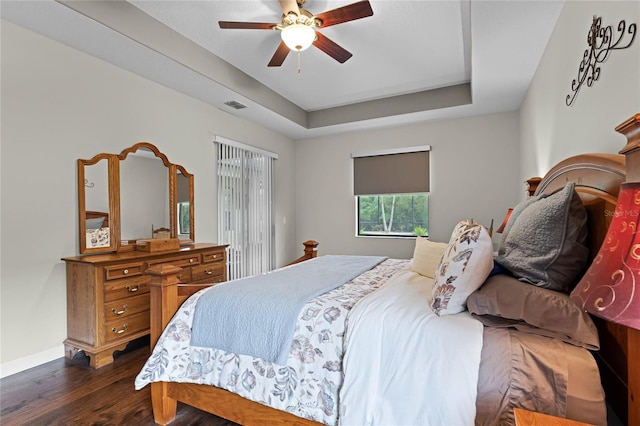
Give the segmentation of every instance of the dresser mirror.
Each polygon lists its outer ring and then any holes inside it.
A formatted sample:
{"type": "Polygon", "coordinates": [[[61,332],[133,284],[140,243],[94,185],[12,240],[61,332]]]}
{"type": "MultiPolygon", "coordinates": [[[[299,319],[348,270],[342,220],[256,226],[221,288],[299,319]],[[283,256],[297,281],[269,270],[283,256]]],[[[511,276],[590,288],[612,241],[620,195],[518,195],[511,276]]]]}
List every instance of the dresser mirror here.
{"type": "Polygon", "coordinates": [[[78,160],[79,229],[80,237],[80,253],[116,251],[118,230],[113,222],[113,218],[116,214],[113,193],[115,189],[113,178],[116,174],[114,156],[107,154],[99,154],[89,160],[78,160]]]}
{"type": "Polygon", "coordinates": [[[194,229],[193,175],[189,174],[182,166],[171,163],[159,149],[148,142],[140,142],[122,151],[119,155],[102,153],[89,160],[78,160],[79,225],[80,235],[80,253],[119,251],[132,250],[136,240],[151,238],[179,238],[182,244],[195,242],[194,229]]]}

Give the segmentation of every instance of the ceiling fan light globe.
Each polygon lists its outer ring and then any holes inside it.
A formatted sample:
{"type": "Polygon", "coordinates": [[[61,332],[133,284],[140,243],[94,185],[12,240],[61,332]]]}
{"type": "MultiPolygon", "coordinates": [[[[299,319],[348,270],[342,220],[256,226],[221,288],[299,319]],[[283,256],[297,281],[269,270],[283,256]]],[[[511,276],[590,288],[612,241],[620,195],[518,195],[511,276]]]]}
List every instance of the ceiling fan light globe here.
{"type": "Polygon", "coordinates": [[[291,50],[300,51],[307,49],[313,42],[316,36],[315,31],[312,27],[302,24],[292,24],[281,30],[281,37],[284,42],[291,50]]]}

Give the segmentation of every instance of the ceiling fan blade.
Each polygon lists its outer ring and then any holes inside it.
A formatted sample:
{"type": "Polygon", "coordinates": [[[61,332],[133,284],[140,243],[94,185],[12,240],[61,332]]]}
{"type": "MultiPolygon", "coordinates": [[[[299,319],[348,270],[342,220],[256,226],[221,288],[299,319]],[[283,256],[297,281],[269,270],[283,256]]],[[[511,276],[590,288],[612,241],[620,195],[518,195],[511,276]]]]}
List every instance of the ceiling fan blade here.
{"type": "Polygon", "coordinates": [[[284,42],[285,41],[281,41],[279,45],[269,63],[268,66],[271,67],[281,66],[288,54],[290,50],[284,42]]]}
{"type": "Polygon", "coordinates": [[[225,29],[267,29],[271,30],[275,26],[279,24],[274,23],[245,22],[222,21],[218,21],[220,28],[225,29]]]}
{"type": "Polygon", "coordinates": [[[328,38],[320,33],[316,31],[317,38],[312,44],[339,62],[343,63],[353,56],[352,54],[328,38]]]}
{"type": "Polygon", "coordinates": [[[314,18],[322,21],[318,28],[323,28],[334,25],[367,17],[373,15],[373,11],[368,0],[364,0],[349,5],[324,12],[314,16],[314,18]]]}
{"type": "Polygon", "coordinates": [[[280,5],[285,16],[292,12],[299,16],[300,14],[299,6],[298,5],[297,0],[279,0],[280,5]]]}

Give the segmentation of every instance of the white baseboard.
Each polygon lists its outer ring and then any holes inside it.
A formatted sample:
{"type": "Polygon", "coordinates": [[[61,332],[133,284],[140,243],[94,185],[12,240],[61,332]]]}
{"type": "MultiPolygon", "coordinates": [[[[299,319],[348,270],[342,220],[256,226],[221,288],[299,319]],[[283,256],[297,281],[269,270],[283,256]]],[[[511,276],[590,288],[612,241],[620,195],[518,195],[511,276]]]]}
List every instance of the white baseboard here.
{"type": "Polygon", "coordinates": [[[59,345],[59,346],[12,361],[0,364],[0,379],[26,370],[65,356],[64,349],[64,345],[59,345]]]}

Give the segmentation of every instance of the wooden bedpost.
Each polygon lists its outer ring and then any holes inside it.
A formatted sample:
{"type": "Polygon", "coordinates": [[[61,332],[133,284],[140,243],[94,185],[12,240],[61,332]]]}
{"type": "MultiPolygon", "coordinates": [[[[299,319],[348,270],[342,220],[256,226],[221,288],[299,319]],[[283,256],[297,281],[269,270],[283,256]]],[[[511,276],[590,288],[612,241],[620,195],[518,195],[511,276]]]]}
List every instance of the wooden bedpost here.
{"type": "Polygon", "coordinates": [[[533,196],[542,180],[542,178],[538,177],[533,177],[524,182],[527,184],[527,188],[526,193],[527,191],[528,196],[533,196]]]}
{"type": "Polygon", "coordinates": [[[290,263],[287,265],[292,265],[307,260],[317,257],[317,246],[320,244],[316,241],[312,240],[308,240],[303,243],[304,247],[304,255],[290,263]]]}
{"type": "Polygon", "coordinates": [[[151,311],[155,313],[151,319],[151,346],[154,347],[161,333],[177,310],[178,290],[178,284],[180,281],[177,276],[183,269],[172,265],[159,265],[147,269],[146,273],[151,276],[150,287],[151,307],[151,311]]]}
{"type": "MultiPolygon", "coordinates": [[[[627,348],[628,409],[628,425],[640,425],[640,330],[619,326],[626,330],[627,340],[627,348]]],[[[627,144],[619,153],[626,156],[626,182],[640,182],[640,114],[639,112],[615,128],[616,131],[626,136],[627,140],[627,144]]]]}
{"type": "MultiPolygon", "coordinates": [[[[148,269],[146,273],[151,276],[150,287],[151,309],[151,348],[155,346],[163,330],[175,313],[178,307],[178,275],[183,269],[170,265],[159,265],[148,269]]],[[[177,400],[168,396],[168,383],[162,382],[153,382],[151,386],[151,391],[154,420],[157,424],[165,425],[174,420],[177,408],[177,400]]]]}
{"type": "Polygon", "coordinates": [[[316,241],[312,240],[308,240],[303,243],[305,247],[304,251],[305,255],[308,259],[317,257],[317,246],[320,244],[316,241]]]}

